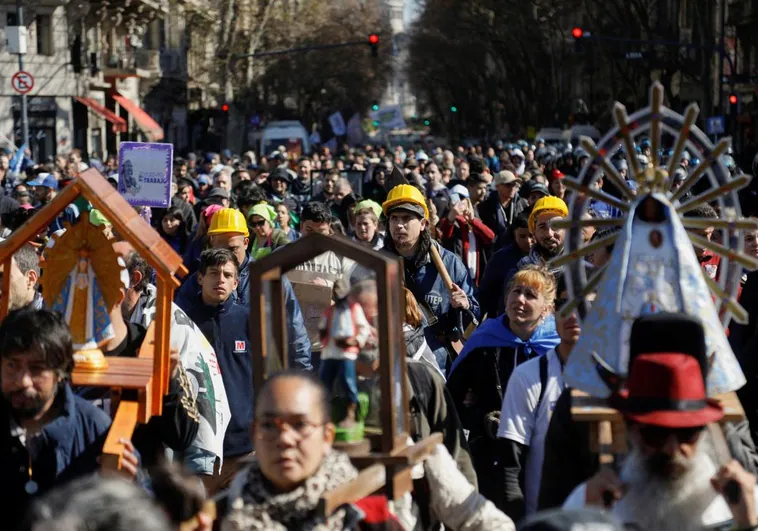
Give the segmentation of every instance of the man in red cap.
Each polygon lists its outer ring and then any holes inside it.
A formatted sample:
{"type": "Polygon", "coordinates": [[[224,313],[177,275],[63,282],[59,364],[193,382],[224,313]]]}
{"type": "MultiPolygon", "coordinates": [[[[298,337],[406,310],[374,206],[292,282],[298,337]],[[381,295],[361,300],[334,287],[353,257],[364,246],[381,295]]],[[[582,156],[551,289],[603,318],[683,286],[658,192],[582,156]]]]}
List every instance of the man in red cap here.
{"type": "Polygon", "coordinates": [[[733,529],[755,529],[758,524],[756,513],[755,486],[756,478],[734,460],[723,463],[717,456],[706,428],[709,424],[720,421],[724,415],[722,406],[706,396],[704,373],[707,362],[688,353],[670,352],[640,353],[633,359],[626,388],[615,395],[610,402],[623,414],[627,427],[629,451],[618,476],[609,468],[602,469],[594,476],[574,490],[564,504],[564,508],[575,508],[585,505],[613,505],[611,511],[620,522],[650,531],[657,530],[719,528],[733,519],[733,529]]]}

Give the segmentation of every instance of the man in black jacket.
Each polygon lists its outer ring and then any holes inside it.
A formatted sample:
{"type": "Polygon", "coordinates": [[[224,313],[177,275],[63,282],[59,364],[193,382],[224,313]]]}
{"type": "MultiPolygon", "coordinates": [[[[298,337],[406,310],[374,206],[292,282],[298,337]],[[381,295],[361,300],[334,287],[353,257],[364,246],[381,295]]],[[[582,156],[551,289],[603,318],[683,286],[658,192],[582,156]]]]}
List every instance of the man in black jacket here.
{"type": "MultiPolygon", "coordinates": [[[[9,314],[0,327],[0,350],[2,382],[2,399],[0,403],[0,474],[3,482],[0,510],[3,516],[2,529],[15,529],[21,521],[32,498],[76,477],[93,473],[99,468],[97,460],[111,423],[106,414],[72,393],[68,380],[73,364],[73,352],[71,332],[59,314],[47,310],[31,311],[20,310],[9,314]]],[[[123,464],[136,474],[137,459],[132,452],[126,452],[123,464]]]]}
{"type": "Polygon", "coordinates": [[[478,207],[480,219],[495,233],[496,238],[505,236],[510,231],[516,217],[528,208],[528,202],[519,196],[516,176],[510,171],[504,170],[496,174],[494,181],[496,189],[478,207]]]}

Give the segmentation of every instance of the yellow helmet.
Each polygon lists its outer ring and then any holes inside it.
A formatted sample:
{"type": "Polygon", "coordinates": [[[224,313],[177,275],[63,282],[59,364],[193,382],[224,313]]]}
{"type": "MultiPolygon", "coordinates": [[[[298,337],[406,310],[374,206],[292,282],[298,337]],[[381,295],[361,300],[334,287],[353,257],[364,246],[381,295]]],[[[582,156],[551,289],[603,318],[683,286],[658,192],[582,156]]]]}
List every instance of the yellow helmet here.
{"type": "Polygon", "coordinates": [[[208,235],[230,233],[238,233],[248,237],[249,232],[245,216],[238,210],[230,208],[223,208],[213,215],[208,233],[208,235]]]}
{"type": "MultiPolygon", "coordinates": [[[[420,214],[422,209],[424,218],[429,219],[429,214],[425,199],[421,191],[412,185],[404,184],[400,184],[391,189],[387,197],[386,201],[381,205],[385,216],[388,216],[390,210],[399,205],[404,204],[416,205],[420,214]]],[[[418,210],[412,208],[409,210],[418,210]]]]}
{"type": "Polygon", "coordinates": [[[555,196],[545,196],[536,202],[530,215],[528,220],[528,224],[530,232],[534,233],[537,217],[542,214],[547,213],[554,213],[559,216],[564,218],[568,216],[568,208],[565,202],[561,199],[555,196]]]}

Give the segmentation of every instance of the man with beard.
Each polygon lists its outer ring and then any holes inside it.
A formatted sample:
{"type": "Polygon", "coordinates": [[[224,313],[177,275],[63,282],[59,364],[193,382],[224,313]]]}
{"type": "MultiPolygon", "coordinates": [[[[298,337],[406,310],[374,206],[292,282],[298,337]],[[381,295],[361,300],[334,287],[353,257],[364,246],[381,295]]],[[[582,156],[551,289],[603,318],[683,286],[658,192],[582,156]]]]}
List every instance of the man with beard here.
{"type": "MultiPolygon", "coordinates": [[[[76,477],[93,473],[99,468],[97,460],[111,423],[106,414],[72,392],[68,380],[73,364],[73,352],[71,332],[59,314],[46,310],[10,312],[0,327],[0,349],[2,384],[2,399],[0,407],[0,475],[3,479],[3,494],[0,498],[4,529],[15,529],[20,522],[32,498],[76,477]]],[[[124,469],[135,476],[138,462],[130,442],[125,440],[124,469]]]]}
{"type": "Polygon", "coordinates": [[[382,204],[384,213],[387,218],[390,237],[385,239],[385,250],[404,258],[405,286],[414,294],[424,315],[425,336],[443,373],[447,365],[448,347],[454,334],[462,334],[469,319],[464,318],[461,324],[458,313],[468,309],[474,316],[479,317],[479,305],[474,295],[471,278],[462,261],[452,253],[433,241],[429,229],[429,211],[423,194],[414,186],[402,184],[390,190],[387,201],[382,204]],[[436,246],[445,268],[453,281],[452,293],[448,292],[439,273],[432,262],[430,251],[432,245],[436,246]],[[458,328],[462,323],[463,329],[458,328]]]}
{"type": "Polygon", "coordinates": [[[711,439],[705,433],[708,425],[721,420],[725,414],[719,403],[706,397],[704,372],[709,364],[702,348],[695,352],[647,351],[633,357],[626,388],[612,396],[610,402],[625,418],[630,451],[623,463],[618,477],[610,468],[603,469],[573,491],[564,504],[564,508],[575,508],[586,505],[612,505],[611,512],[620,522],[650,531],[680,529],[724,528],[732,519],[735,529],[754,529],[758,524],[755,508],[755,475],[748,473],[735,459],[721,465],[714,456],[711,439]]]}
{"type": "MultiPolygon", "coordinates": [[[[530,360],[515,368],[509,380],[501,411],[498,438],[500,443],[505,483],[505,512],[516,522],[536,512],[538,500],[544,452],[544,443],[553,409],[564,387],[563,370],[574,347],[580,338],[581,324],[576,311],[564,317],[556,311],[564,306],[569,298],[565,278],[561,277],[558,282],[558,297],[555,302],[556,314],[556,329],[560,339],[558,346],[539,357],[530,360]]],[[[594,292],[584,299],[589,302],[595,299],[594,292]]]]}
{"type": "MultiPolygon", "coordinates": [[[[528,218],[529,231],[533,234],[535,242],[529,253],[518,262],[516,268],[510,271],[505,280],[506,285],[517,271],[530,264],[546,266],[548,261],[562,253],[564,246],[564,239],[565,231],[553,229],[551,222],[557,218],[564,218],[568,216],[568,209],[566,203],[557,197],[548,196],[537,201],[528,218]]],[[[551,272],[555,275],[560,274],[560,269],[552,269],[551,272]]]]}

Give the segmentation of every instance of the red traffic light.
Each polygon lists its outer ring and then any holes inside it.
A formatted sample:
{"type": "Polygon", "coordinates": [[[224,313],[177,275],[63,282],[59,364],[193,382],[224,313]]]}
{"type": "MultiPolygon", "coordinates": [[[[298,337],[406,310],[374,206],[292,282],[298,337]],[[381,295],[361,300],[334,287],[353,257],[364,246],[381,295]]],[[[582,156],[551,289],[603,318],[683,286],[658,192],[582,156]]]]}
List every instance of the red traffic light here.
{"type": "Polygon", "coordinates": [[[230,107],[229,106],[228,104],[224,103],[223,105],[222,103],[221,110],[224,112],[228,112],[230,107]]]}
{"type": "Polygon", "coordinates": [[[374,45],[378,44],[379,42],[379,36],[376,34],[372,34],[374,33],[370,34],[368,38],[369,42],[369,44],[374,45]]]}
{"type": "Polygon", "coordinates": [[[584,32],[582,28],[578,27],[574,27],[571,32],[572,36],[576,39],[580,39],[584,36],[584,32]]]}
{"type": "Polygon", "coordinates": [[[729,103],[732,105],[736,105],[738,102],[738,96],[735,94],[730,94],[729,97],[729,103]]]}

